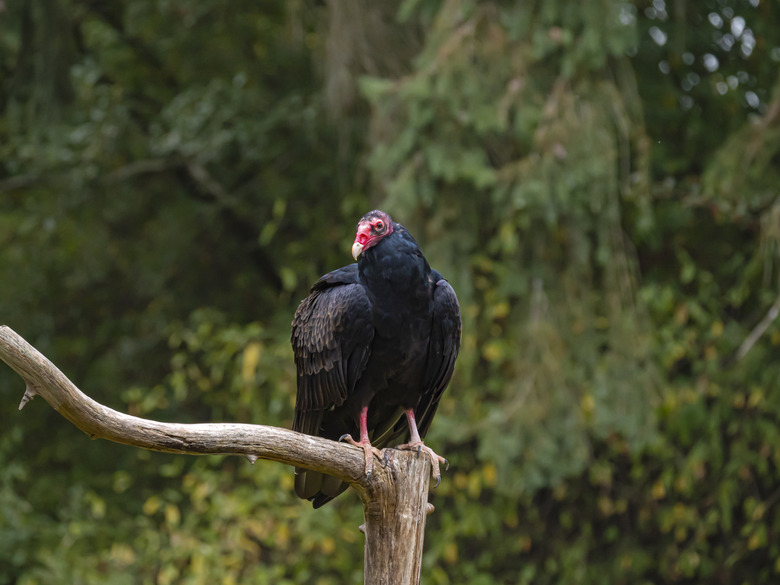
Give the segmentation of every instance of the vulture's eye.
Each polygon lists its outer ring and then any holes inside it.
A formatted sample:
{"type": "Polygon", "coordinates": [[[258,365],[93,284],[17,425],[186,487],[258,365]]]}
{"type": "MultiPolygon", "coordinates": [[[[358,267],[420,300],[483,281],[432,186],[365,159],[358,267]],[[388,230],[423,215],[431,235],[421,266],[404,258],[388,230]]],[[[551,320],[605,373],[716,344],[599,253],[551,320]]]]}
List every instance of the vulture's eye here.
{"type": "Polygon", "coordinates": [[[375,226],[375,230],[377,231],[381,231],[384,227],[384,225],[382,221],[380,220],[376,222],[375,226]]]}

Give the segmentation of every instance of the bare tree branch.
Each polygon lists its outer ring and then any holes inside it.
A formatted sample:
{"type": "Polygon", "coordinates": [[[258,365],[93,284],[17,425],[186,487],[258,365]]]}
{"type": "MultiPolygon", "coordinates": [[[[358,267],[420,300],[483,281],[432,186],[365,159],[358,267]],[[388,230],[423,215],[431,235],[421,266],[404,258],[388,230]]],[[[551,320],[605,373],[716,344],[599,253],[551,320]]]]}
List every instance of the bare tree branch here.
{"type": "Polygon", "coordinates": [[[20,404],[20,410],[36,396],[40,396],[62,415],[91,437],[156,451],[187,454],[243,455],[253,462],[257,459],[266,459],[327,473],[349,483],[358,490],[363,501],[365,518],[365,551],[364,584],[369,585],[419,585],[426,514],[433,510],[427,500],[431,469],[430,459],[414,452],[385,449],[386,465],[376,465],[370,479],[366,477],[363,450],[353,446],[270,426],[216,423],[198,424],[163,423],[121,413],[104,406],[85,395],[51,362],[9,327],[0,325],[0,358],[22,377],[27,385],[20,404]]]}
{"type": "Polygon", "coordinates": [[[238,202],[237,198],[229,193],[208,171],[204,165],[194,160],[187,162],[186,168],[189,174],[199,185],[208,194],[219,204],[226,209],[234,210],[238,207],[238,202]]]}
{"type": "Polygon", "coordinates": [[[162,172],[179,166],[183,163],[175,158],[151,158],[145,159],[137,160],[122,166],[106,174],[102,179],[107,183],[119,183],[140,174],[148,174],[162,172]]]}
{"type": "Polygon", "coordinates": [[[258,458],[276,461],[328,473],[348,482],[363,492],[366,488],[363,451],[353,446],[270,426],[222,423],[189,424],[165,423],[128,415],[106,407],[84,394],[50,361],[9,327],[0,325],[0,358],[21,376],[27,385],[20,406],[20,410],[35,396],[40,396],[62,415],[93,439],[101,438],[128,445],[161,452],[192,454],[245,455],[252,461],[258,458]]]}
{"type": "Polygon", "coordinates": [[[774,302],[767,313],[764,317],[744,340],[738,349],[736,356],[737,360],[741,360],[750,350],[772,323],[780,314],[780,294],[774,302]]]}

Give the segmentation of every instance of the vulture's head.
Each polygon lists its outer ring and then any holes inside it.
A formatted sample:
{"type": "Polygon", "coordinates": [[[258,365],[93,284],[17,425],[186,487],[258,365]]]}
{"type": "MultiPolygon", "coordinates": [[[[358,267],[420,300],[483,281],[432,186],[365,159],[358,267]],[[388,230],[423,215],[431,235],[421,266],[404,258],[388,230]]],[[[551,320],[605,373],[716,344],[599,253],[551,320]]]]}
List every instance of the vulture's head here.
{"type": "Polygon", "coordinates": [[[352,247],[352,254],[355,260],[366,250],[377,244],[385,237],[389,235],[393,232],[393,225],[392,220],[388,214],[379,210],[373,210],[364,215],[358,223],[356,237],[352,247]]]}

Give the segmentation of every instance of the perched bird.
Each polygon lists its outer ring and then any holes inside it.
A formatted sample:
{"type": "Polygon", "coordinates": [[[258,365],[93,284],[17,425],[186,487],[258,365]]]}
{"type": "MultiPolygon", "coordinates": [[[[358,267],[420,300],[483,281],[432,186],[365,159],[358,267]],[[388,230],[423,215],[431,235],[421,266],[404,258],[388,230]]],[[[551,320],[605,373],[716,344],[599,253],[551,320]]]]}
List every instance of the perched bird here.
{"type": "MultiPolygon", "coordinates": [[[[345,440],[364,449],[367,475],[371,474],[375,456],[382,460],[380,449],[400,441],[398,448],[419,450],[431,458],[434,478],[440,479],[439,463],[447,462],[424,445],[422,439],[429,429],[439,401],[452,375],[461,340],[461,321],[458,301],[452,286],[436,271],[431,269],[414,239],[404,227],[379,210],[368,212],[359,222],[352,252],[357,263],[334,270],[319,279],[297,309],[292,324],[291,338],[297,370],[297,394],[293,430],[336,440],[345,440]]],[[[295,490],[299,497],[312,501],[316,509],[344,491],[348,486],[332,476],[296,467],[295,490]]]]}

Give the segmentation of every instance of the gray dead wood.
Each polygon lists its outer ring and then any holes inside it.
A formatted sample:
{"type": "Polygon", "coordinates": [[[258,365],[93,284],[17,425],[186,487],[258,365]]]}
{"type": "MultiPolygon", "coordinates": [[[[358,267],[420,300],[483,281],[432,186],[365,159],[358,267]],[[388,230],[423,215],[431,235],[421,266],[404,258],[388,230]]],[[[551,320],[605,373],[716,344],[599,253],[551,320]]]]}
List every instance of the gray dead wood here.
{"type": "Polygon", "coordinates": [[[57,367],[9,327],[0,325],[0,358],[22,377],[26,385],[19,410],[37,395],[93,439],[105,439],[123,444],[155,451],[184,454],[242,455],[252,461],[266,459],[330,474],[347,482],[358,491],[364,504],[366,544],[364,576],[366,585],[419,585],[428,490],[431,470],[429,459],[408,451],[386,449],[388,466],[376,465],[369,481],[365,476],[363,451],[356,447],[271,426],[222,423],[187,424],[160,422],[124,414],[98,403],[79,390],[57,367]]]}

